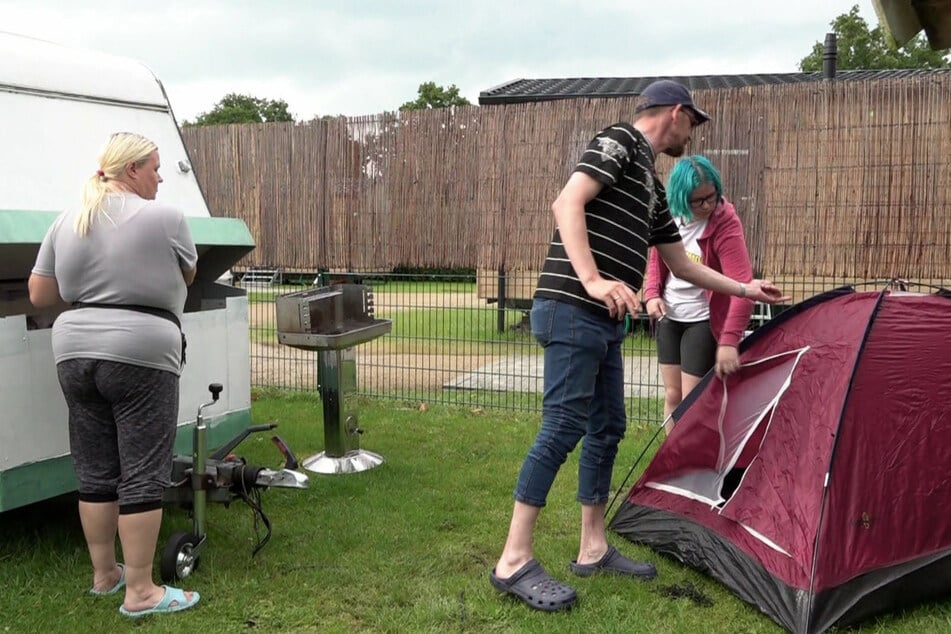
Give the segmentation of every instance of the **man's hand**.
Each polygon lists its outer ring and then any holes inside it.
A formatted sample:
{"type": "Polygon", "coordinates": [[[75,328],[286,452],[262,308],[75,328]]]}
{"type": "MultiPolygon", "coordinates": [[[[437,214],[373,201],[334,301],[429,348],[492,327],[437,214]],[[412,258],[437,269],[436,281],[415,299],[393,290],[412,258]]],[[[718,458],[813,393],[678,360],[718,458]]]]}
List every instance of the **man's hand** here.
{"type": "Polygon", "coordinates": [[[648,315],[652,320],[657,321],[666,315],[667,309],[665,302],[659,297],[655,297],[647,301],[646,306],[646,310],[648,315]]]}
{"type": "Polygon", "coordinates": [[[625,314],[638,315],[640,311],[640,302],[634,292],[624,283],[601,278],[586,285],[585,290],[594,299],[604,302],[608,309],[611,317],[620,320],[624,319],[625,314]]]}
{"type": "Polygon", "coordinates": [[[740,295],[756,301],[769,304],[773,304],[791,301],[791,296],[784,296],[781,290],[771,282],[767,280],[754,279],[744,284],[746,291],[745,295],[740,295]]]}

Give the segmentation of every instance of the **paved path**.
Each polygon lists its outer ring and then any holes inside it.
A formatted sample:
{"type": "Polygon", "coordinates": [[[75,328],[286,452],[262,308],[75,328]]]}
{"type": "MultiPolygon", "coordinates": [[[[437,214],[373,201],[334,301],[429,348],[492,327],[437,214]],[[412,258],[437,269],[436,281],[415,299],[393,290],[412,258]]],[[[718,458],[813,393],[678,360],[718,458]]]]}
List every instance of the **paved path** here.
{"type": "MultiPolygon", "coordinates": [[[[543,384],[543,370],[542,355],[522,355],[507,357],[459,376],[443,384],[443,388],[456,389],[531,392],[542,392],[543,384]]],[[[655,357],[626,357],[625,362],[625,396],[630,397],[659,398],[663,396],[663,390],[655,357]]]]}

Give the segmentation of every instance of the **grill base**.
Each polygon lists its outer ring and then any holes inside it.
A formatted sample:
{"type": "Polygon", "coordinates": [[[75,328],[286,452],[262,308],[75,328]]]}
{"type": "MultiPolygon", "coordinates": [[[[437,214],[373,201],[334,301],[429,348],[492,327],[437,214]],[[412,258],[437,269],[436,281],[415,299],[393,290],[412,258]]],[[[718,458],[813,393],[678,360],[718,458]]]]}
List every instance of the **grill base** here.
{"type": "Polygon", "coordinates": [[[345,474],[366,471],[382,464],[385,460],[379,455],[365,450],[359,449],[347,453],[339,457],[327,455],[324,451],[304,460],[302,464],[303,468],[314,473],[325,474],[345,474]]]}

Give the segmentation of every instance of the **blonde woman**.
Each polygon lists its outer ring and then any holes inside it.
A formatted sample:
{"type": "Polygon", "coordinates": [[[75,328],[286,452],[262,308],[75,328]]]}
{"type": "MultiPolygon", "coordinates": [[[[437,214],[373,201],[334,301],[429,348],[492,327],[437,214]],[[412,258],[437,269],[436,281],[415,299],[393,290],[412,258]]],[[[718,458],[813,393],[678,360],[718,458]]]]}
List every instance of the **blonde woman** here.
{"type": "Polygon", "coordinates": [[[58,316],[52,328],[52,345],[60,384],[68,407],[70,447],[79,489],[79,512],[93,568],[92,595],[113,594],[125,589],[121,613],[131,617],[184,610],[198,603],[199,594],[153,583],[152,567],[162,516],[162,493],[169,482],[177,420],[183,345],[180,324],[187,288],[196,275],[197,252],[182,211],[154,201],[161,180],[159,151],[153,142],[135,133],[116,133],[109,138],[99,158],[98,166],[83,188],[80,208],[59,215],[42,242],[29,282],[30,300],[37,308],[65,302],[73,307],[58,316]],[[115,544],[118,533],[125,563],[117,563],[115,544]]]}

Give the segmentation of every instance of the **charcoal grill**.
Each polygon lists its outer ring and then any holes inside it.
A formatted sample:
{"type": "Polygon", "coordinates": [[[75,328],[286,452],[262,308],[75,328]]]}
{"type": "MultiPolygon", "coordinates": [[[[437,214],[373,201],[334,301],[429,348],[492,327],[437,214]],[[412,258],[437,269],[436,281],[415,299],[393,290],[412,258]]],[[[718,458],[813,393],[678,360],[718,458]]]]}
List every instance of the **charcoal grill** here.
{"type": "Polygon", "coordinates": [[[374,318],[373,292],[366,285],[345,283],[286,294],[276,297],[276,316],[279,343],[295,348],[317,352],[317,372],[320,394],[323,407],[324,451],[303,460],[301,466],[310,471],[323,474],[343,474],[368,470],[385,462],[380,455],[360,448],[360,430],[355,402],[357,371],[355,346],[389,333],[392,327],[391,320],[374,318]]]}

